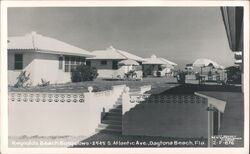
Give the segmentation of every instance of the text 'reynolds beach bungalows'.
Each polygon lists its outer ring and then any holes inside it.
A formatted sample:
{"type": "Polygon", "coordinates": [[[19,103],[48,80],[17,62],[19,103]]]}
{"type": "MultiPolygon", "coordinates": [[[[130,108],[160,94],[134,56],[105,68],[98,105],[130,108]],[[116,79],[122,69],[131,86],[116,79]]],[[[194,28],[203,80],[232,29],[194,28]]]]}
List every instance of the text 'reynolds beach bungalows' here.
{"type": "Polygon", "coordinates": [[[155,56],[157,55],[153,55],[149,58],[145,58],[146,61],[145,61],[142,63],[144,76],[149,76],[160,77],[168,75],[172,75],[173,70],[174,68],[177,64],[166,59],[158,57],[155,56]]]}
{"type": "Polygon", "coordinates": [[[93,57],[93,55],[89,52],[74,46],[58,40],[53,38],[47,37],[36,33],[36,32],[32,32],[23,36],[16,36],[8,38],[8,81],[9,85],[12,85],[16,83],[18,75],[25,70],[29,74],[32,85],[36,85],[40,83],[42,79],[51,83],[65,83],[71,81],[71,70],[75,68],[79,64],[85,63],[85,59],[88,57],[93,57]]]}
{"type": "Polygon", "coordinates": [[[86,64],[92,67],[95,67],[98,71],[98,76],[99,78],[108,79],[124,79],[128,73],[132,71],[136,72],[135,78],[137,79],[141,79],[142,77],[142,71],[141,64],[144,60],[144,59],[140,57],[130,53],[113,48],[115,47],[110,46],[105,50],[97,50],[92,52],[95,56],[96,57],[87,58],[87,60],[86,64]]]}

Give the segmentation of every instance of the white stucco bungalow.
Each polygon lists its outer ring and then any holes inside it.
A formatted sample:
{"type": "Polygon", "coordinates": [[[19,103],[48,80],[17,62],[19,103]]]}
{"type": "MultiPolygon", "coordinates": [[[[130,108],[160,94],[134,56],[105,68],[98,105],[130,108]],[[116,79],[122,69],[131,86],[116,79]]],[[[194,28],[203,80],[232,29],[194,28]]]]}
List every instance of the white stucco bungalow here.
{"type": "Polygon", "coordinates": [[[172,71],[177,64],[166,59],[160,57],[156,57],[156,55],[153,55],[149,58],[145,58],[146,61],[142,62],[144,76],[156,76],[160,77],[173,74],[172,73],[172,71]]]}
{"type": "Polygon", "coordinates": [[[91,58],[87,58],[87,65],[97,68],[98,72],[98,78],[111,79],[124,78],[125,74],[132,70],[135,70],[137,74],[137,78],[142,78],[142,73],[141,66],[140,66],[142,62],[146,60],[140,57],[122,50],[115,49],[115,48],[111,46],[104,50],[98,50],[91,52],[96,56],[91,58]],[[123,61],[126,63],[124,60],[133,60],[131,61],[131,65],[120,65],[123,61]],[[138,64],[139,66],[133,65],[133,61],[138,64]]]}
{"type": "Polygon", "coordinates": [[[36,32],[32,32],[23,36],[16,36],[8,38],[8,84],[11,85],[15,84],[17,80],[17,76],[19,75],[21,71],[25,71],[30,74],[32,85],[36,85],[41,83],[41,79],[48,81],[51,83],[63,83],[71,81],[71,70],[75,68],[78,65],[85,62],[86,57],[93,57],[93,55],[89,52],[56,39],[48,37],[38,34],[36,32]]]}

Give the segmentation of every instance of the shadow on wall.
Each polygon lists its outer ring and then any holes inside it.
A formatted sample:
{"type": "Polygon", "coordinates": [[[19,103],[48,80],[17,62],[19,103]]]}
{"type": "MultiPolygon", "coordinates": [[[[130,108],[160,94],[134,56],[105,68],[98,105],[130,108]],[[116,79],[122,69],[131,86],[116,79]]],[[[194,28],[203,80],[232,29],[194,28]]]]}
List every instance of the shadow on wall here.
{"type": "Polygon", "coordinates": [[[194,95],[179,96],[171,95],[151,95],[148,100],[137,105],[131,109],[123,115],[123,129],[122,131],[123,135],[131,135],[154,136],[177,137],[198,138],[202,137],[207,139],[208,126],[207,109],[207,102],[206,100],[194,95]]]}
{"type": "Polygon", "coordinates": [[[132,108],[127,112],[123,116],[123,135],[131,135],[154,136],[177,137],[202,137],[207,138],[208,126],[208,121],[207,100],[201,97],[193,95],[195,91],[215,91],[215,93],[220,92],[241,92],[241,87],[226,85],[228,86],[216,85],[205,85],[183,84],[184,85],[177,86],[160,93],[152,95],[144,101],[132,108]]]}

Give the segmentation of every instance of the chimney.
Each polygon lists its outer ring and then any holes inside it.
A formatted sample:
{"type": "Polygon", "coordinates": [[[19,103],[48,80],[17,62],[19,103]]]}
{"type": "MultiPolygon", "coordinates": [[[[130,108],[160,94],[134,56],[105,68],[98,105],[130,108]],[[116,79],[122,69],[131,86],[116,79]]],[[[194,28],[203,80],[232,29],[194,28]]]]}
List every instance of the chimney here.
{"type": "Polygon", "coordinates": [[[114,50],[115,50],[115,49],[112,45],[107,48],[107,49],[114,50]]]}
{"type": "Polygon", "coordinates": [[[36,31],[32,31],[31,34],[32,35],[36,35],[37,34],[36,31]]]}

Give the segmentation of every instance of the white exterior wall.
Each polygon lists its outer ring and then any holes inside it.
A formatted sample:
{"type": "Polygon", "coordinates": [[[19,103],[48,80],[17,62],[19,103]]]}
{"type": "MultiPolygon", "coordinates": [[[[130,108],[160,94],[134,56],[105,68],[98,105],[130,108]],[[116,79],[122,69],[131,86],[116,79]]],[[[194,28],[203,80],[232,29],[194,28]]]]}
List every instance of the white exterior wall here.
{"type": "Polygon", "coordinates": [[[126,72],[125,67],[120,67],[119,65],[117,70],[113,70],[112,67],[112,61],[114,60],[107,60],[107,65],[101,65],[101,60],[90,60],[91,62],[91,67],[93,67],[97,68],[98,74],[98,78],[116,78],[120,75],[122,78],[126,72]]]}
{"type": "Polygon", "coordinates": [[[47,81],[49,81],[54,84],[57,83],[62,83],[71,82],[71,73],[69,72],[64,72],[64,64],[63,62],[63,67],[60,71],[59,68],[59,59],[58,61],[59,55],[48,54],[42,53],[36,53],[35,55],[34,66],[35,68],[33,74],[34,72],[35,78],[33,79],[35,85],[39,83],[41,83],[41,79],[43,79],[47,81]]]}
{"type": "Polygon", "coordinates": [[[24,70],[28,73],[26,74],[30,74],[31,81],[33,84],[34,74],[33,72],[34,68],[34,63],[35,53],[27,52],[21,52],[23,53],[17,52],[8,52],[8,84],[10,85],[14,85],[16,83],[18,75],[20,74],[22,70],[15,70],[14,67],[14,62],[15,54],[23,54],[23,70],[24,70]]]}
{"type": "MultiPolygon", "coordinates": [[[[105,60],[107,61],[107,65],[101,65],[101,60],[90,60],[91,62],[91,67],[93,67],[97,68],[98,74],[98,78],[112,79],[115,78],[113,79],[120,78],[124,78],[125,74],[126,73],[127,73],[132,70],[133,70],[133,66],[119,66],[118,64],[118,69],[116,70],[112,69],[112,61],[114,60],[105,60]]],[[[142,74],[142,72],[140,71],[136,71],[139,72],[141,74],[142,74]]],[[[118,62],[122,60],[117,60],[118,62]]],[[[141,76],[143,75],[141,75],[139,75],[141,76]]]]}
{"type": "MultiPolygon", "coordinates": [[[[160,71],[161,73],[162,78],[164,76],[166,76],[166,73],[171,73],[171,68],[165,68],[163,69],[161,70],[163,71],[160,71]]],[[[153,74],[155,76],[157,76],[157,72],[159,71],[154,71],[153,74]]]]}
{"type": "MultiPolygon", "coordinates": [[[[161,74],[161,76],[165,76],[166,74],[167,73],[171,73],[171,68],[167,67],[165,68],[163,68],[161,72],[160,70],[161,74]]],[[[152,70],[152,75],[156,77],[157,75],[158,70],[159,72],[158,68],[157,64],[156,66],[155,64],[152,70]]],[[[144,67],[143,71],[146,72],[148,71],[145,71],[153,66],[151,65],[144,65],[144,67]]]]}
{"type": "MultiPolygon", "coordinates": [[[[16,52],[17,53],[23,54],[23,70],[26,70],[27,73],[30,73],[30,76],[33,87],[34,86],[40,83],[41,83],[41,79],[43,79],[47,81],[50,81],[51,84],[59,83],[63,83],[70,82],[71,80],[71,73],[69,72],[64,72],[64,62],[62,70],[59,70],[59,61],[58,59],[59,55],[50,54],[42,53],[21,52],[16,52]]],[[[14,70],[14,58],[15,52],[8,52],[8,83],[9,85],[13,85],[15,84],[17,80],[17,76],[19,75],[22,70],[14,70]]]]}

